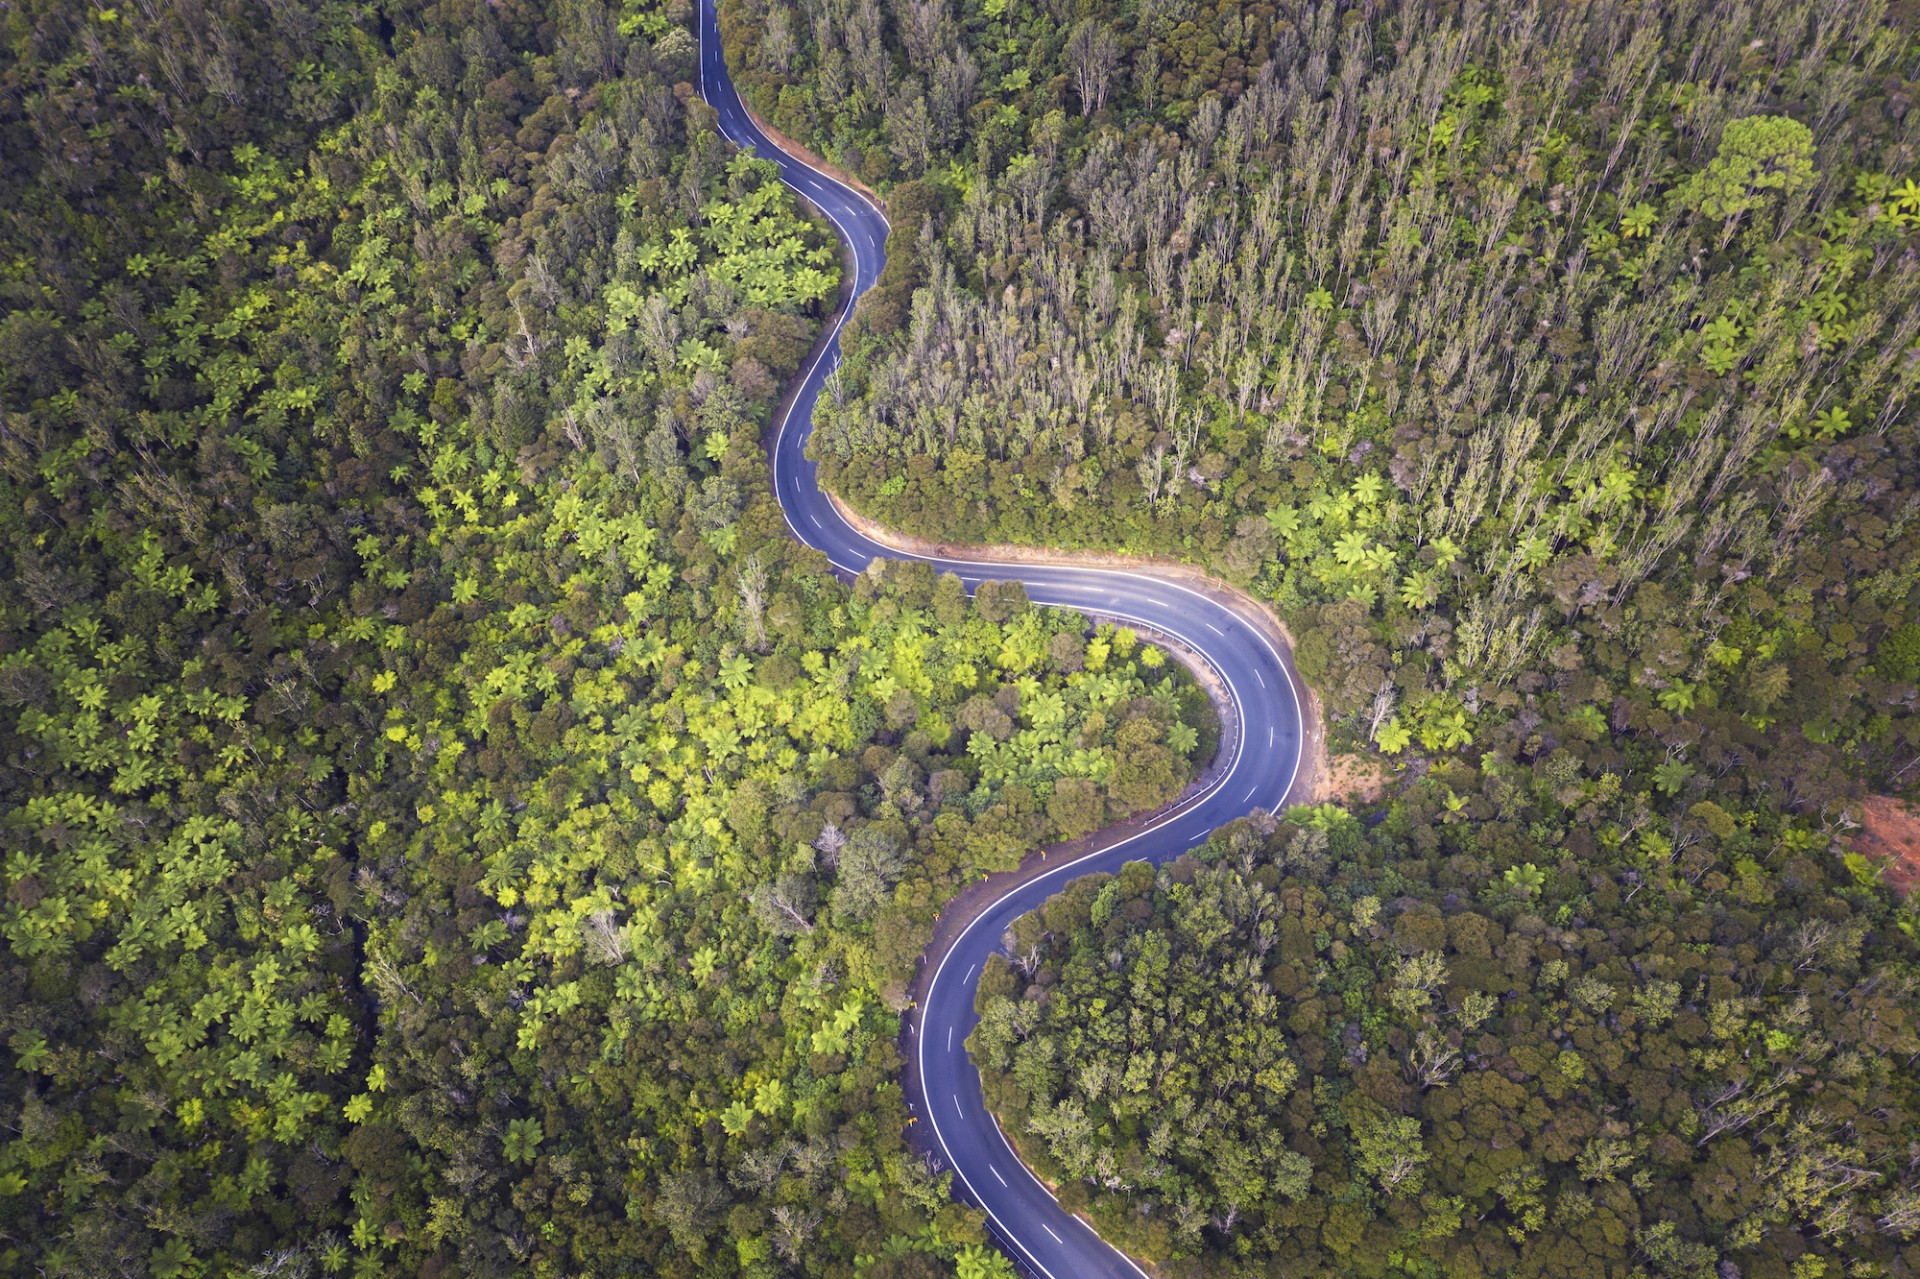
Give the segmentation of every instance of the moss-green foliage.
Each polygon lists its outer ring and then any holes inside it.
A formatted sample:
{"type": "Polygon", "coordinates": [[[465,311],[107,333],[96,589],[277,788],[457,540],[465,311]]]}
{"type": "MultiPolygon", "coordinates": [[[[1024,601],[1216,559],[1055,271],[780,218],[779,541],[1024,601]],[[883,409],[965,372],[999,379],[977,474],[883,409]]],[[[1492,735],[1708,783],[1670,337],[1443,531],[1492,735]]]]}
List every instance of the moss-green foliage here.
{"type": "Polygon", "coordinates": [[[1419,796],[1399,804],[1369,833],[1350,817],[1296,810],[1290,822],[1236,822],[1191,858],[1082,882],[1014,926],[1011,963],[996,958],[981,983],[982,1022],[971,1041],[994,1107],[1072,1204],[1089,1206],[1104,1235],[1159,1260],[1170,1275],[1575,1274],[1685,1276],[1732,1264],[1744,1275],[1777,1279],[1865,1263],[1900,1269],[1920,1228],[1920,1200],[1905,1153],[1920,1130],[1920,1095],[1903,1062],[1920,1044],[1912,994],[1914,951],[1882,900],[1826,878],[1793,830],[1690,827],[1687,842],[1742,870],[1695,888],[1648,850],[1649,871],[1624,889],[1606,881],[1613,851],[1571,838],[1566,812],[1539,786],[1509,794],[1506,819],[1486,829],[1434,820],[1445,809],[1419,796]],[[1553,851],[1545,869],[1499,872],[1491,836],[1522,822],[1553,851]]]}
{"type": "MultiPolygon", "coordinates": [[[[1848,990],[1888,989],[1887,1024],[1913,1024],[1907,929],[1844,840],[1863,794],[1917,784],[1920,437],[1913,428],[1920,193],[1907,91],[1914,16],[1910,5],[1436,4],[865,7],[737,0],[727,6],[745,84],[780,125],[904,198],[892,246],[919,282],[909,305],[876,303],[815,437],[824,480],[881,521],[943,537],[1172,553],[1251,587],[1288,618],[1335,743],[1391,762],[1384,824],[1347,896],[1377,896],[1386,921],[1488,908],[1538,917],[1558,959],[1657,1003],[1586,1010],[1544,985],[1499,991],[1518,1016],[1453,1045],[1520,1126],[1500,1127],[1460,1083],[1360,1112],[1295,1087],[1278,1122],[1319,1171],[1299,1204],[1262,1189],[1257,1221],[1223,1231],[1239,1169],[1194,1147],[1142,1157],[1152,1125],[1107,1090],[1146,1036],[1130,1023],[1180,999],[1217,1029],[1182,1037],[1202,1076],[1224,1058],[1249,990],[1228,943],[1175,946],[1166,984],[1133,1000],[1106,958],[1148,934],[1061,938],[1048,993],[1055,1090],[999,1093],[1046,1129],[1028,1137],[1075,1186],[1126,1182],[1102,1223],[1154,1255],[1205,1247],[1199,1274],[1248,1245],[1278,1273],[1703,1274],[1725,1258],[1746,1274],[1810,1273],[1911,1248],[1913,1174],[1894,1153],[1912,1132],[1912,1097],[1901,1091],[1870,1125],[1837,1116],[1880,1103],[1870,1039],[1790,975],[1796,929],[1866,929],[1842,962],[1848,990]],[[1629,1178],[1568,1173],[1588,1139],[1542,1137],[1559,1101],[1652,1142],[1629,1178]],[[1716,1115],[1802,1068],[1786,1108],[1702,1142],[1716,1115]],[[1738,1061],[1693,1025],[1731,999],[1780,1033],[1734,1030],[1738,1061]],[[1426,1160],[1397,1157],[1417,1116],[1426,1160]],[[1795,1067],[1809,1032],[1835,1048],[1795,1067]],[[1609,1056],[1564,1047],[1589,1029],[1609,1056]]],[[[1287,1051],[1315,1074],[1408,1073],[1423,1030],[1460,1037],[1443,1013],[1341,983],[1358,962],[1376,986],[1416,949],[1342,937],[1343,902],[1287,987],[1357,1040],[1307,1055],[1318,1021],[1287,1051]]],[[[1260,1153],[1253,1171],[1278,1179],[1284,1158],[1246,1131],[1261,1103],[1248,1095],[1221,1121],[1260,1153]]]]}
{"type": "MultiPolygon", "coordinates": [[[[1483,22],[1432,4],[1350,10],[959,8],[924,52],[908,15],[886,26],[905,52],[882,66],[885,94],[828,99],[817,90],[844,66],[863,85],[861,44],[819,49],[801,24],[789,79],[810,95],[795,127],[819,145],[860,137],[859,121],[892,137],[902,98],[931,90],[953,58],[979,68],[948,152],[898,174],[909,209],[894,225],[895,250],[923,282],[910,306],[890,297],[846,371],[847,395],[822,411],[815,445],[826,481],[882,521],[939,536],[1174,553],[1251,585],[1306,631],[1338,740],[1403,756],[1455,749],[1511,715],[1595,714],[1656,735],[1653,764],[1709,742],[1757,755],[1787,744],[1814,778],[1845,771],[1911,784],[1920,735],[1903,663],[1870,660],[1882,638],[1913,622],[1920,530],[1908,499],[1920,476],[1910,407],[1920,283],[1911,252],[1920,205],[1908,125],[1886,95],[1907,17],[1865,5],[1834,26],[1824,5],[1782,9],[1507,5],[1483,22]],[[1080,87],[1109,59],[1114,67],[1102,106],[1083,114],[1080,87]]],[[[766,70],[780,3],[740,31],[749,80],[766,70]]]]}
{"type": "Polygon", "coordinates": [[[777,390],[806,354],[839,278],[831,234],[799,215],[768,164],[732,154],[675,87],[691,69],[684,13],[585,3],[515,4],[16,6],[0,15],[0,522],[0,1121],[0,1272],[56,1275],[853,1273],[859,1257],[994,1275],[978,1225],[905,1150],[893,1041],[906,978],[938,905],[971,876],[1176,792],[1213,742],[1203,697],[1155,650],[997,587],[973,605],[957,581],[906,568],[844,585],[785,537],[758,442],[777,390]]]}

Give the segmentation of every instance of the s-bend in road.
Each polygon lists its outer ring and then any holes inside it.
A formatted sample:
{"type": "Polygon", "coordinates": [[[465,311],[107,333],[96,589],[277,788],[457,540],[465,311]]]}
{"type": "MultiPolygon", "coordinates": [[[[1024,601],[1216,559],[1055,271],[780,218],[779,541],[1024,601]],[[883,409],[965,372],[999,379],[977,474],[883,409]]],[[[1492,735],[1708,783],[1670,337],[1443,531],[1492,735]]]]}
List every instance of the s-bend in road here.
{"type": "MultiPolygon", "coordinates": [[[[963,1044],[977,1020],[973,1006],[979,973],[1011,923],[1082,874],[1117,871],[1128,860],[1166,861],[1202,843],[1213,828],[1255,810],[1283,805],[1297,772],[1303,731],[1300,704],[1288,664],[1265,630],[1215,595],[1149,571],[916,556],[876,543],[848,525],[818,486],[815,466],[805,453],[813,406],[840,358],[838,339],[846,308],[808,366],[774,437],[772,467],[775,492],[795,537],[824,552],[839,571],[855,575],[878,557],[924,559],[973,587],[986,578],[1021,580],[1032,600],[1151,629],[1179,640],[1206,664],[1235,711],[1213,780],[1134,834],[1095,838],[1095,851],[1061,859],[1048,872],[1012,884],[960,929],[949,945],[924,957],[934,970],[910,1030],[909,1101],[956,1176],[955,1193],[984,1210],[994,1236],[1013,1259],[1045,1279],[1145,1276],[1138,1265],[1101,1239],[1085,1221],[1065,1211],[1020,1161],[984,1105],[980,1080],[963,1044]]],[[[727,139],[778,163],[784,180],[826,216],[846,243],[853,261],[853,298],[872,286],[882,269],[888,225],[882,211],[862,195],[774,145],[746,112],[723,62],[714,0],[700,0],[700,87],[727,139]]]]}

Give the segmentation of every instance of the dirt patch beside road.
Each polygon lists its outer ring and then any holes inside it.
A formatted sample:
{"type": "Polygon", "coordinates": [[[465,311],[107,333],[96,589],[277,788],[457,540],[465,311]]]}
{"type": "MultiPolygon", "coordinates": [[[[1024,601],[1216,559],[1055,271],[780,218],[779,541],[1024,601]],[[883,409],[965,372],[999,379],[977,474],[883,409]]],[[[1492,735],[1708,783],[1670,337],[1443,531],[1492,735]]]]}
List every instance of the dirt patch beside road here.
{"type": "Polygon", "coordinates": [[[1885,881],[1902,895],[1909,893],[1920,880],[1920,809],[1889,796],[1875,796],[1866,799],[1862,818],[1863,830],[1850,841],[1855,851],[1881,862],[1885,881]]]}
{"type": "Polygon", "coordinates": [[[1353,754],[1335,754],[1328,758],[1321,794],[1315,796],[1316,801],[1342,802],[1350,795],[1357,794],[1362,802],[1371,803],[1379,800],[1384,793],[1388,779],[1388,770],[1383,760],[1373,756],[1353,754]]]}

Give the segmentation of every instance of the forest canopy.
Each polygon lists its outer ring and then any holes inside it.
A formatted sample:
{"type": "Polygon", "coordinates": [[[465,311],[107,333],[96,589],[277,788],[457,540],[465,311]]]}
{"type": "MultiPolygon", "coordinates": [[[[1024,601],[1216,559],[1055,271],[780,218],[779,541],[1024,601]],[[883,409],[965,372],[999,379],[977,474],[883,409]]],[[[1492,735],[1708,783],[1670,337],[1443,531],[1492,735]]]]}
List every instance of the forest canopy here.
{"type": "Polygon", "coordinates": [[[219,5],[9,7],[0,109],[0,520],[0,833],[0,1272],[53,1275],[390,1275],[1005,1274],[970,1213],[906,1146],[894,1043],[908,975],[938,907],[968,879],[1177,793],[1218,736],[1210,707],[1179,665],[1131,632],[1029,604],[1016,583],[966,590],[917,566],[873,569],[848,585],[785,535],[760,442],[780,388],[806,355],[841,282],[832,234],[794,204],[770,162],[731,150],[691,93],[688,12],[561,4],[219,5]]]}
{"type": "MultiPolygon", "coordinates": [[[[1167,1261],[1168,1275],[1379,1275],[1791,1276],[1909,1272],[1920,1212],[1910,1153],[1920,1125],[1911,1060],[1920,1047],[1911,939],[1890,925],[1885,900],[1834,894],[1803,855],[1770,883],[1684,901],[1653,890],[1579,904],[1532,867],[1492,874],[1464,833],[1422,857],[1397,819],[1367,831],[1348,814],[1298,810],[1235,824],[1169,867],[1132,863],[1117,876],[1089,876],[1017,924],[980,983],[981,1023],[970,1040],[992,1103],[1026,1151],[1117,1244],[1167,1261]]],[[[1524,791],[1511,802],[1538,823],[1546,814],[1524,791]]]]}
{"type": "Polygon", "coordinates": [[[1075,888],[1006,939],[1012,967],[988,979],[976,1043],[1002,1123],[1118,1245],[1190,1273],[1810,1275],[1912,1263],[1913,1095],[1869,1063],[1914,1022],[1913,917],[1849,843],[1865,797],[1919,785],[1920,460],[1912,397],[1920,366],[1920,170],[1915,11],[1909,4],[928,4],[730,0],[722,9],[741,82],[767,119],[887,192],[894,215],[887,273],[858,311],[841,394],[823,408],[813,444],[824,481],[879,521],[929,536],[1173,555],[1243,585],[1287,621],[1334,746],[1385,776],[1354,827],[1333,810],[1267,833],[1208,871],[1075,888]],[[1858,999],[1884,997],[1871,1035],[1856,1039],[1858,999]],[[1452,934],[1491,921],[1466,951],[1452,934]]]}
{"type": "MultiPolygon", "coordinates": [[[[942,907],[970,881],[1179,795],[1223,732],[1203,692],[1151,637],[906,563],[842,576],[791,537],[769,487],[763,434],[847,284],[831,228],[714,128],[687,0],[186,0],[106,6],[17,0],[0,22],[0,1272],[62,1276],[1010,1276],[1012,1269],[940,1168],[909,1145],[898,1047],[914,967],[942,907]]],[[[983,984],[975,1046],[996,1112],[1069,1203],[1167,1274],[1904,1276],[1916,1246],[1916,917],[1846,843],[1861,797],[1920,785],[1920,466],[1911,396],[1920,368],[1920,48],[1909,3],[1527,4],[726,0],[726,52],[763,117],[883,192],[893,226],[885,274],[854,311],[814,445],[825,484],[907,533],[1173,555],[1227,578],[1285,617],[1335,744],[1387,769],[1379,800],[1236,823],[1194,857],[1081,883],[1015,928],[983,984]]]]}
{"type": "Polygon", "coordinates": [[[1287,618],[1340,741],[1402,762],[1510,732],[1535,760],[1592,729],[1645,754],[1627,783],[1660,765],[1712,770],[1751,801],[1833,813],[1869,784],[1897,788],[1920,781],[1920,730],[1900,638],[1914,621],[1920,530],[1911,399],[1920,331],[1912,14],[1879,4],[1085,7],[915,6],[902,58],[872,62],[860,37],[873,7],[829,1],[804,23],[779,0],[730,3],[743,77],[771,117],[846,165],[898,185],[888,276],[864,302],[842,395],[823,408],[813,444],[825,481],[880,521],[940,537],[1173,553],[1249,586],[1287,618]],[[940,147],[918,168],[897,158],[921,97],[940,147]]]}

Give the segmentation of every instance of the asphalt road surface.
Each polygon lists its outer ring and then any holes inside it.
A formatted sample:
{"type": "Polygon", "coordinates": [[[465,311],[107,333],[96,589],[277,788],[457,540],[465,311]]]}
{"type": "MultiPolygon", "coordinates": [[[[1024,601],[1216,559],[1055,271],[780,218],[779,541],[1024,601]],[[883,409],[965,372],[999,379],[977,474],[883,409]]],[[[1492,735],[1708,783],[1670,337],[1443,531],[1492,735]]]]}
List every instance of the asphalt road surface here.
{"type": "MultiPolygon", "coordinates": [[[[1062,860],[1041,876],[1016,883],[924,961],[935,969],[910,1029],[910,1103],[955,1175],[955,1192],[986,1211],[994,1237],[1015,1261],[1048,1279],[1143,1276],[1141,1269],[1060,1205],[1018,1160],[983,1103],[979,1078],[963,1044],[977,1020],[973,1007],[979,972],[1012,921],[1084,873],[1117,871],[1128,860],[1166,861],[1203,842],[1212,829],[1256,809],[1281,806],[1297,773],[1303,728],[1299,697],[1281,649],[1221,597],[1149,571],[919,557],[973,585],[987,579],[1023,581],[1030,599],[1146,627],[1177,638],[1206,662],[1234,705],[1237,727],[1221,745],[1229,764],[1207,786],[1135,834],[1096,843],[1098,850],[1062,860]]],[[[875,283],[883,264],[888,225],[882,212],[865,197],[772,145],[743,108],[723,62],[713,0],[700,0],[700,89],[728,139],[779,163],[784,180],[831,220],[852,254],[855,296],[875,283]]],[[[839,359],[837,323],[832,340],[820,348],[774,437],[773,474],[776,493],[795,537],[826,554],[838,570],[856,574],[877,557],[910,558],[864,536],[846,523],[818,486],[815,466],[805,453],[813,406],[839,359]]]]}

